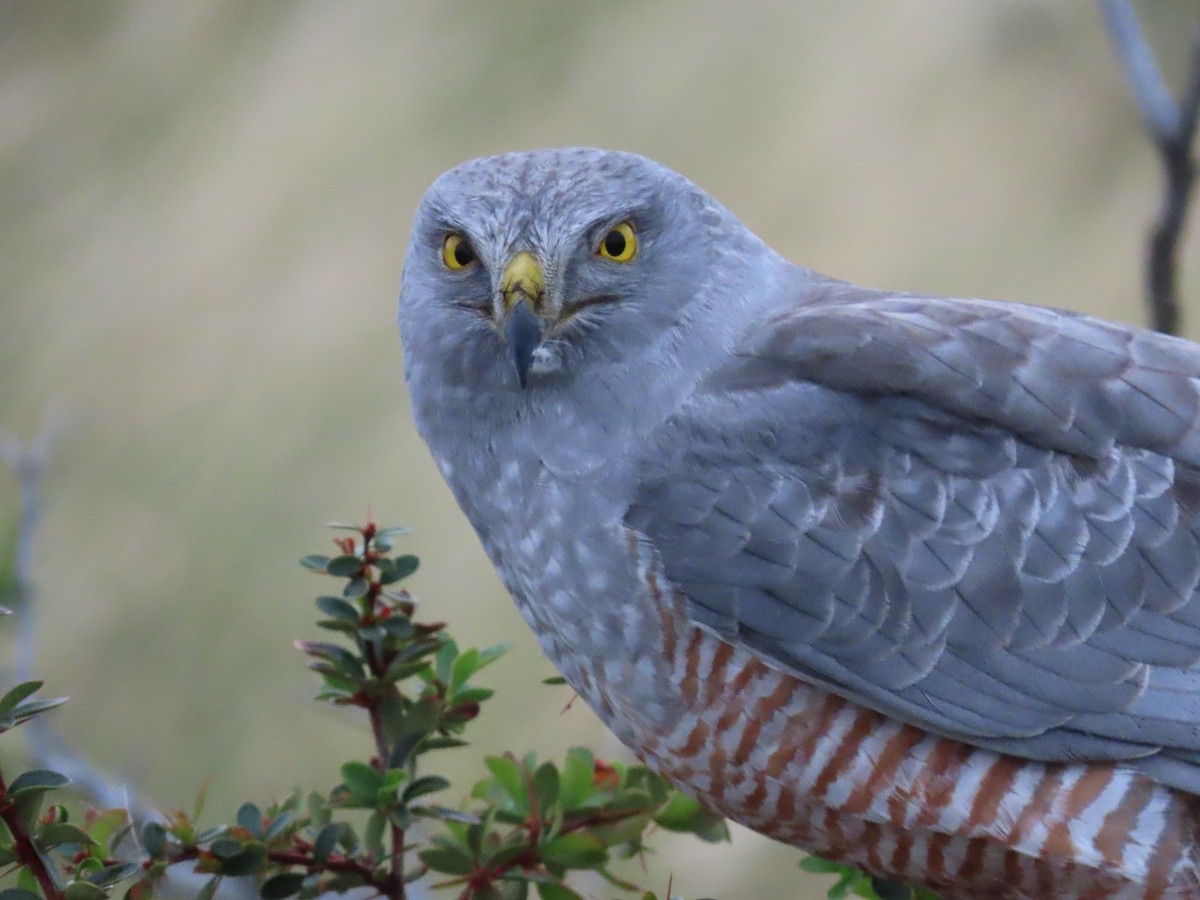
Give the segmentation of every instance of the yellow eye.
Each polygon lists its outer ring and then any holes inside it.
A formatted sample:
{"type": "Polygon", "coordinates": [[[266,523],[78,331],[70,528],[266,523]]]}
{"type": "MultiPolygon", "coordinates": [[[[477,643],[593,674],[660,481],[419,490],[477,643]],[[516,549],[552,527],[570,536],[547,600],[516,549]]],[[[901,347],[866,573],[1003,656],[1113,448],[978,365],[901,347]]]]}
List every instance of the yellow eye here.
{"type": "Polygon", "coordinates": [[[446,267],[452,270],[461,270],[477,262],[477,257],[472,245],[463,235],[452,233],[445,236],[442,252],[442,258],[446,267]]]}
{"type": "Polygon", "coordinates": [[[598,255],[604,258],[623,263],[631,261],[637,253],[637,238],[633,223],[627,220],[618,224],[609,230],[601,240],[597,249],[598,255]]]}

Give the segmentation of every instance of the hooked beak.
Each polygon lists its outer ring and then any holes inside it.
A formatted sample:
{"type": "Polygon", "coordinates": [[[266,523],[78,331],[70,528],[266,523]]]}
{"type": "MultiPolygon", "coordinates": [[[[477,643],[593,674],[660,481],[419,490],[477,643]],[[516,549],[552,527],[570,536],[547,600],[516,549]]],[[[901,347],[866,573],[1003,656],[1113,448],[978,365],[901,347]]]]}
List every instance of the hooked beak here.
{"type": "Polygon", "coordinates": [[[507,265],[502,276],[500,288],[506,320],[504,331],[508,343],[510,357],[516,370],[520,386],[525,388],[534,353],[541,343],[543,331],[543,321],[538,314],[544,291],[544,272],[536,259],[530,252],[522,251],[514,256],[507,265]]]}

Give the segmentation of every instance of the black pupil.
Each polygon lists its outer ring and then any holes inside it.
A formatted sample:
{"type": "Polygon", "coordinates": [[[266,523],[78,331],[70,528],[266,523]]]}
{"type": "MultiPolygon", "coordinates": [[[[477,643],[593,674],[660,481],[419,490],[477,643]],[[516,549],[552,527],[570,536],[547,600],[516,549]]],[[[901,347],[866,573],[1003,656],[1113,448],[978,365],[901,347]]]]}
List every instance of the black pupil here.
{"type": "Polygon", "coordinates": [[[455,246],[452,252],[455,262],[460,266],[466,266],[475,260],[475,254],[471,245],[465,240],[460,240],[455,246]]]}
{"type": "Polygon", "coordinates": [[[626,248],[626,238],[620,231],[613,229],[605,237],[603,244],[606,253],[610,256],[617,257],[623,254],[626,248]]]}

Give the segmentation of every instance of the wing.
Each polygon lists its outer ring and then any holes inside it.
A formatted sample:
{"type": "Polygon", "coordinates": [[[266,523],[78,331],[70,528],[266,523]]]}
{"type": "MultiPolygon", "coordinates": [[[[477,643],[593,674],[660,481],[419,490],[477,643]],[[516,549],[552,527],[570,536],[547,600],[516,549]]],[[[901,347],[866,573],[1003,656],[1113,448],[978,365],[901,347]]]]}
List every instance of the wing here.
{"type": "Polygon", "coordinates": [[[1063,312],[1016,305],[880,294],[829,282],[795,308],[759,325],[647,444],[637,494],[626,520],[656,547],[668,575],[685,593],[693,620],[784,668],[899,719],[985,747],[1038,759],[1129,759],[1161,780],[1200,794],[1200,470],[1200,348],[1183,341],[1063,312]]]}

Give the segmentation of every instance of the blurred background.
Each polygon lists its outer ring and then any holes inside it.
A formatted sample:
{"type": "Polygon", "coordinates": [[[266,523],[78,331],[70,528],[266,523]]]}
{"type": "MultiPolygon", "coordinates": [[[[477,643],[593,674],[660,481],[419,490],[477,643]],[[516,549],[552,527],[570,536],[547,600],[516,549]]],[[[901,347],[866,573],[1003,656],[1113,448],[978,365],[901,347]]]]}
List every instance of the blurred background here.
{"type": "MultiPolygon", "coordinates": [[[[578,143],[639,151],[688,174],[794,261],[871,286],[1052,304],[1140,324],[1141,239],[1158,200],[1158,167],[1095,6],[1042,0],[755,2],[341,2],[9,2],[0,5],[0,427],[29,438],[52,407],[61,426],[44,483],[45,509],[35,551],[40,669],[50,694],[73,698],[54,718],[69,740],[164,807],[187,806],[207,778],[210,820],[229,820],[239,799],[280,797],[296,784],[328,787],[340,762],[370,746],[363,724],[310,701],[316,684],[290,642],[316,634],[311,599],[327,587],[294,560],[330,548],[325,521],[376,519],[415,527],[405,547],[423,558],[413,584],[429,618],[442,619],[469,645],[510,641],[514,650],[481,680],[502,689],[475,726],[476,749],[456,752],[464,791],[485,752],[534,749],[553,756],[580,742],[609,757],[622,753],[581,702],[562,712],[570,691],[539,684],[551,672],[440,480],[410,422],[393,311],[411,214],[428,182],[461,159],[513,149],[578,143]]],[[[670,872],[685,897],[819,897],[825,890],[795,867],[800,854],[738,830],[732,845],[715,848],[661,836],[640,881],[663,895],[670,872]]],[[[1180,83],[1196,0],[1138,6],[1172,84],[1180,83]]],[[[1194,231],[1184,255],[1185,333],[1199,337],[1200,254],[1194,231]]],[[[0,514],[12,517],[16,484],[0,480],[0,514]]],[[[2,623],[0,661],[13,652],[11,623],[2,623]]]]}

